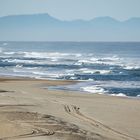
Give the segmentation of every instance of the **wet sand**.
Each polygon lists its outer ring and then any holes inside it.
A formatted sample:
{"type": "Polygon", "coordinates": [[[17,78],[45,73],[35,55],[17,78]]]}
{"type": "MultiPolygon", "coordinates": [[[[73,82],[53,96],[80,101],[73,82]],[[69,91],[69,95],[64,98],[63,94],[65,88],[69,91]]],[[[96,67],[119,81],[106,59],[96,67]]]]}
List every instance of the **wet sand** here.
{"type": "Polygon", "coordinates": [[[39,80],[31,79],[5,78],[1,78],[0,81],[0,140],[65,140],[140,140],[140,100],[136,99],[120,97],[116,97],[103,95],[93,94],[87,94],[75,92],[66,91],[48,90],[40,87],[44,86],[70,84],[74,83],[71,81],[55,81],[39,80]]]}

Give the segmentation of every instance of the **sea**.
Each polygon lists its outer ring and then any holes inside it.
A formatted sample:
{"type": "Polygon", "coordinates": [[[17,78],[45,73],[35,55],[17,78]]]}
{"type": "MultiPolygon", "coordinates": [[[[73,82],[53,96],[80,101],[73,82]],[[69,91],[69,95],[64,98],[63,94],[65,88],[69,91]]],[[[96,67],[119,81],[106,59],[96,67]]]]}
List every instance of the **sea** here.
{"type": "Polygon", "coordinates": [[[50,87],[50,89],[66,90],[75,91],[79,91],[84,94],[89,93],[94,94],[94,93],[111,95],[113,96],[136,97],[140,98],[140,42],[0,42],[0,76],[23,77],[27,77],[39,79],[60,80],[65,80],[80,81],[78,82],[73,82],[76,84],[70,85],[50,87]]]}

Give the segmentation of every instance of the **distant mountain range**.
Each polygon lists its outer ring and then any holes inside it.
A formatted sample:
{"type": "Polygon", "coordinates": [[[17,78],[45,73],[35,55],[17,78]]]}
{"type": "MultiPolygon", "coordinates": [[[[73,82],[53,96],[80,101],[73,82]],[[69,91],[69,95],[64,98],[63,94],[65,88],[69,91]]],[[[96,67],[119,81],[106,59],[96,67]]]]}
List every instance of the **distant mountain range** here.
{"type": "Polygon", "coordinates": [[[48,14],[37,14],[33,15],[16,15],[10,16],[0,17],[0,40],[3,41],[140,41],[140,17],[134,18],[129,19],[125,21],[119,21],[110,17],[98,17],[91,20],[81,20],[65,21],[57,19],[53,17],[48,14]]]}

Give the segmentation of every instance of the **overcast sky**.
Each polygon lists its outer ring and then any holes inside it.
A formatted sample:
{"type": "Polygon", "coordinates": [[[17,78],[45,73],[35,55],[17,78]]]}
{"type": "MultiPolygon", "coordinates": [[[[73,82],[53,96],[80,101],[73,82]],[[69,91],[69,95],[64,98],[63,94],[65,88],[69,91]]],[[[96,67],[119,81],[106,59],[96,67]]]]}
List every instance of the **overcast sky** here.
{"type": "Polygon", "coordinates": [[[82,19],[91,19],[95,17],[102,16],[110,16],[117,19],[121,20],[125,20],[132,17],[140,17],[140,0],[0,0],[0,16],[13,15],[27,14],[40,13],[48,13],[53,16],[57,18],[65,20],[82,19]]]}

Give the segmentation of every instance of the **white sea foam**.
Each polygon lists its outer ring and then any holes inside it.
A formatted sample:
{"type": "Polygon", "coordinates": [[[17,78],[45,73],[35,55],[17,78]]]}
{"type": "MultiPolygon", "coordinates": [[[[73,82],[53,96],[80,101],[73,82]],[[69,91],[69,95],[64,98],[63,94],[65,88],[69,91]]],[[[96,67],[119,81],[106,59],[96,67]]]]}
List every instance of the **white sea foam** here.
{"type": "Polygon", "coordinates": [[[82,65],[80,64],[88,63],[86,64],[91,64],[96,63],[90,60],[86,60],[82,59],[84,60],[78,60],[77,64],[82,65]]]}
{"type": "Polygon", "coordinates": [[[95,81],[94,83],[97,85],[99,85],[105,88],[113,87],[116,88],[131,88],[129,87],[134,88],[139,88],[140,86],[140,82],[136,81],[95,81]]]}
{"type": "Polygon", "coordinates": [[[89,78],[88,81],[94,81],[94,79],[89,78]]]}
{"type": "Polygon", "coordinates": [[[104,58],[95,57],[83,58],[79,59],[77,63],[76,62],[77,65],[88,64],[97,64],[112,65],[118,65],[122,66],[123,64],[122,63],[122,59],[116,56],[112,56],[114,57],[102,57],[104,58]]]}
{"type": "Polygon", "coordinates": [[[65,53],[53,52],[47,52],[49,53],[45,52],[24,52],[24,57],[31,58],[53,58],[54,60],[58,58],[62,58],[73,57],[71,56],[75,57],[79,57],[82,55],[80,54],[65,53]]]}
{"type": "Polygon", "coordinates": [[[24,66],[22,65],[17,64],[16,67],[17,68],[22,68],[24,66]]]}
{"type": "MultiPolygon", "coordinates": [[[[122,97],[126,97],[126,95],[122,93],[114,94],[108,94],[110,93],[106,90],[104,90],[104,88],[94,85],[94,86],[81,87],[82,91],[85,91],[91,93],[103,94],[107,94],[108,95],[122,97]]],[[[139,97],[140,97],[140,95],[136,96],[139,97]]]]}
{"type": "Polygon", "coordinates": [[[41,71],[33,71],[32,73],[36,75],[38,75],[52,78],[58,78],[68,76],[74,77],[74,74],[68,73],[52,72],[46,71],[48,72],[44,71],[39,72],[41,71]]]}
{"type": "Polygon", "coordinates": [[[136,70],[134,69],[140,69],[140,66],[132,65],[134,66],[130,65],[132,66],[127,65],[129,66],[124,66],[124,69],[129,70],[134,70],[132,69],[136,70]]]}
{"type": "Polygon", "coordinates": [[[98,87],[94,85],[94,86],[81,87],[82,90],[90,93],[94,93],[103,94],[107,92],[107,90],[106,92],[103,88],[99,87],[98,87]]]}
{"type": "Polygon", "coordinates": [[[99,71],[100,74],[109,74],[113,71],[109,70],[98,70],[97,73],[99,71]]]}
{"type": "Polygon", "coordinates": [[[14,59],[5,59],[1,61],[6,62],[21,63],[30,64],[32,64],[36,62],[32,60],[26,60],[14,59]]]}
{"type": "Polygon", "coordinates": [[[4,52],[5,55],[12,55],[16,53],[17,52],[4,52]]]}
{"type": "Polygon", "coordinates": [[[79,70],[82,71],[80,72],[87,74],[109,74],[113,71],[109,70],[96,70],[85,68],[79,70]]]}
{"type": "Polygon", "coordinates": [[[53,62],[57,62],[58,60],[58,58],[52,58],[51,61],[53,62]]]}
{"type": "Polygon", "coordinates": [[[28,67],[25,69],[30,70],[35,70],[40,68],[37,67],[28,67]]]}
{"type": "Polygon", "coordinates": [[[109,95],[121,97],[126,97],[126,95],[122,93],[117,93],[119,94],[111,94],[109,95]]]}
{"type": "Polygon", "coordinates": [[[32,74],[39,75],[46,75],[48,73],[43,72],[35,71],[31,73],[34,73],[32,74]]]}
{"type": "Polygon", "coordinates": [[[77,80],[77,77],[73,76],[69,78],[71,79],[69,80],[77,80]]]}
{"type": "MultiPolygon", "coordinates": [[[[42,65],[49,64],[57,64],[50,61],[44,60],[46,61],[41,60],[43,61],[39,60],[33,60],[19,59],[13,59],[9,58],[11,59],[6,59],[2,60],[2,62],[6,62],[15,63],[20,63],[24,64],[22,63],[27,64],[38,64],[42,65]]],[[[58,64],[60,64],[59,62],[58,64]]]]}

